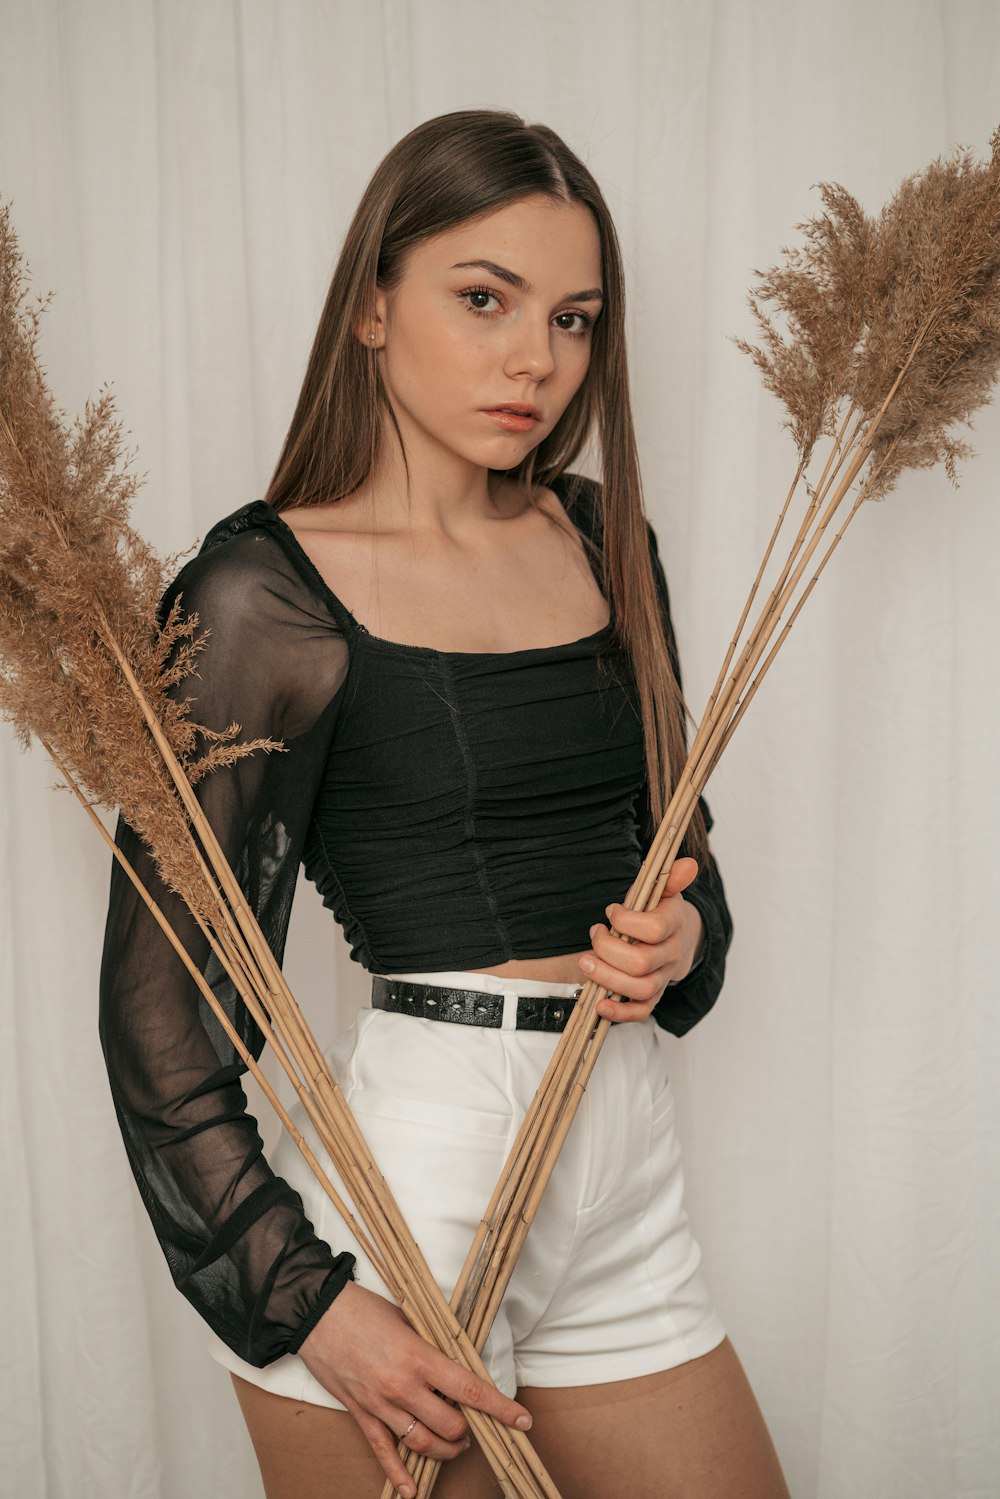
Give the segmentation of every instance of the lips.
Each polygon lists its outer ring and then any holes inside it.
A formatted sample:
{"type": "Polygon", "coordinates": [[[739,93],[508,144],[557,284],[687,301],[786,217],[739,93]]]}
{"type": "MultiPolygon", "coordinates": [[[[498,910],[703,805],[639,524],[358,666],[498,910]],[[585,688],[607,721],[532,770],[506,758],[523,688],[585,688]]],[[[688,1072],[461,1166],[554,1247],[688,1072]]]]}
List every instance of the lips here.
{"type": "Polygon", "coordinates": [[[542,414],[537,406],[525,403],[508,403],[487,409],[492,412],[505,412],[524,417],[529,417],[535,420],[542,420],[542,414]]]}
{"type": "Polygon", "coordinates": [[[508,408],[493,408],[483,411],[494,423],[512,433],[526,433],[532,430],[538,422],[539,418],[531,414],[532,408],[527,411],[508,408]]]}

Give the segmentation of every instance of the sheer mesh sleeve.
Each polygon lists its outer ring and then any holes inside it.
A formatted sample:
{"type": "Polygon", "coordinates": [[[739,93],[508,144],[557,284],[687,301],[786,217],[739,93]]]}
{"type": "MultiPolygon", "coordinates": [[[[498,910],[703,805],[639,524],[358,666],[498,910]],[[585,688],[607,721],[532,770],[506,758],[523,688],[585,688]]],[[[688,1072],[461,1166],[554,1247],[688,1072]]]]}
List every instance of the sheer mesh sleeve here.
{"type": "MultiPolygon", "coordinates": [[[[313,1231],[298,1194],[270,1170],[240,1082],[245,1066],[123,870],[113,861],[100,983],[100,1031],[114,1102],[132,1170],[175,1283],[215,1332],[242,1358],[258,1368],[297,1348],[353,1273],[353,1255],[336,1255],[313,1231]]],[[[240,742],[264,736],[282,740],[287,749],[255,753],[198,780],[195,791],[279,964],[282,958],[302,848],[335,723],[347,666],[347,647],[341,633],[256,505],[212,529],[199,552],[181,570],[161,600],[161,624],[176,594],[212,633],[192,675],[170,690],[177,700],[191,697],[191,719],[214,729],[241,724],[240,742]]],[[[180,899],[163,885],[145,846],[121,815],[115,837],[229,1014],[251,1052],[259,1057],[264,1040],[180,899]]]]}
{"type": "MultiPolygon", "coordinates": [[[[714,1005],[723,985],[726,957],[733,936],[733,925],[720,872],[714,856],[710,851],[707,867],[701,867],[696,878],[683,892],[684,898],[697,908],[702,917],[705,931],[705,947],[701,958],[681,981],[668,987],[652,1012],[659,1026],[680,1037],[693,1027],[714,1005]]],[[[655,534],[651,526],[648,530],[654,573],[671,664],[678,683],[682,686],[678,650],[671,620],[668,589],[655,534]]],[[[640,801],[639,816],[644,848],[648,847],[655,830],[651,816],[647,787],[640,801]]],[[[708,832],[714,821],[705,798],[698,799],[708,832]]],[[[688,851],[683,841],[679,852],[684,856],[688,851]]]]}

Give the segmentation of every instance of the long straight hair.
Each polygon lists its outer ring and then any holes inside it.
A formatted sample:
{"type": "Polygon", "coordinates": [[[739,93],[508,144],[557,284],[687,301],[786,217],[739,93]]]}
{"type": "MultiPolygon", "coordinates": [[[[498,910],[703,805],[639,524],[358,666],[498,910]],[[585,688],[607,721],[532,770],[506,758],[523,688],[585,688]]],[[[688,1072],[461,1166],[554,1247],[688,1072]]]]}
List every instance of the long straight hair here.
{"type": "MultiPolygon", "coordinates": [[[[687,710],[668,655],[649,548],[628,380],[623,266],[618,238],[607,204],[592,174],[555,132],[541,124],[528,125],[511,111],[459,110],[425,121],[401,139],[375,169],[347,232],[321,315],[294,414],[265,498],[275,509],[338,501],[363,486],[376,467],[385,420],[392,421],[405,456],[402,437],[386,393],[374,346],[365,346],[355,332],[374,322],[376,289],[392,292],[404,274],[407,255],[420,242],[526,196],[542,194],[561,204],[582,203],[591,211],[600,236],[605,302],[594,329],[587,375],[552,431],[505,475],[524,486],[530,502],[536,503],[535,485],[544,487],[568,469],[596,427],[604,470],[600,490],[603,586],[614,617],[616,641],[631,661],[642,723],[651,815],[658,822],[687,757],[687,710]]],[[[706,868],[709,842],[700,807],[688,827],[684,848],[706,868]]]]}

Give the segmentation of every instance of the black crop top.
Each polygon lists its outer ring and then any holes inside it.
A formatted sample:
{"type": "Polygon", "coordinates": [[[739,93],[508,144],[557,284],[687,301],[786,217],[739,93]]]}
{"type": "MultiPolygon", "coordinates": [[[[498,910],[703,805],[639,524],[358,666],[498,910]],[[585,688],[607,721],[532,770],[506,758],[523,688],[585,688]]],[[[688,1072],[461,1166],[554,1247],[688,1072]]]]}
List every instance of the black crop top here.
{"type": "MultiPolygon", "coordinates": [[[[195,789],[273,952],[281,962],[300,863],[347,933],[355,959],[377,973],[463,969],[586,949],[589,927],[629,888],[652,830],[633,677],[614,641],[613,624],[571,644],[501,653],[458,653],[394,644],[370,635],[332,593],[278,512],[255,501],[214,525],[160,600],[161,624],[178,592],[212,634],[193,675],[170,690],[177,699],[194,698],[190,716],[213,728],[239,721],[243,738],[280,738],[285,750],[255,754],[200,779],[195,789]]],[[[270,1171],[240,1081],[244,1067],[144,905],[114,861],[101,974],[101,1038],[130,1165],[176,1283],[225,1343],[256,1367],[296,1350],[351,1274],[354,1261],[316,1238],[297,1193],[270,1171]]],[[[700,963],[662,998],[652,1015],[660,1026],[682,1035],[711,1007],[721,989],[732,924],[718,867],[712,857],[683,895],[702,913],[706,945],[700,963]]],[[[264,1042],[178,897],[165,889],[137,835],[120,816],[115,838],[173,924],[256,1056],[264,1042]]],[[[599,544],[599,484],[566,473],[551,484],[580,530],[599,544]]],[[[679,675],[666,583],[651,528],[649,537],[672,665],[679,675]]]]}

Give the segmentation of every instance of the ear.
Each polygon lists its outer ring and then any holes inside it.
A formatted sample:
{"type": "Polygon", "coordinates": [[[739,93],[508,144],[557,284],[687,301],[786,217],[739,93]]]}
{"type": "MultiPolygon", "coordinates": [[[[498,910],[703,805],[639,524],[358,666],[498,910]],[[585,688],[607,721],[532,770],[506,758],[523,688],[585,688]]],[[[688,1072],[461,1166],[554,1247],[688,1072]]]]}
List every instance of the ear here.
{"type": "Polygon", "coordinates": [[[376,290],[374,316],[358,323],[354,328],[355,335],[366,348],[376,349],[384,347],[385,338],[387,298],[385,292],[380,288],[376,290]]]}

